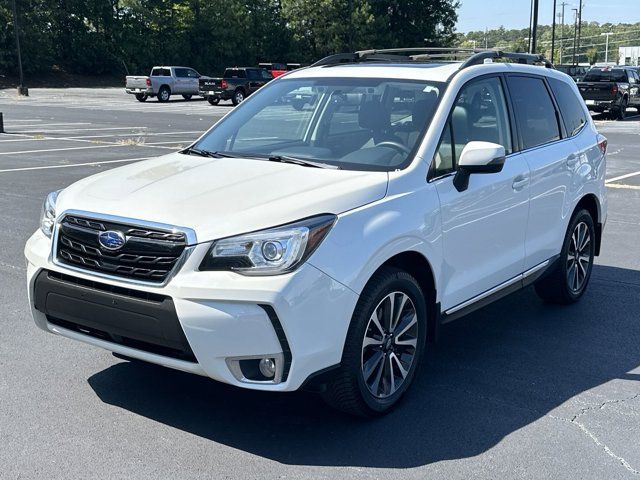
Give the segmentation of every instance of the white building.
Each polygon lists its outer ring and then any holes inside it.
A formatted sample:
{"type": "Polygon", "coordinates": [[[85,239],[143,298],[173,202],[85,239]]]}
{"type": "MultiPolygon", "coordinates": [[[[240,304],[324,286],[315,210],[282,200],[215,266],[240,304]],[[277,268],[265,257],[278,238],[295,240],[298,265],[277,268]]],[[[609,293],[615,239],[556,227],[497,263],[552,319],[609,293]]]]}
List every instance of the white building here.
{"type": "Polygon", "coordinates": [[[632,65],[636,66],[640,65],[640,46],[630,46],[626,47],[619,47],[619,65],[632,65]]]}

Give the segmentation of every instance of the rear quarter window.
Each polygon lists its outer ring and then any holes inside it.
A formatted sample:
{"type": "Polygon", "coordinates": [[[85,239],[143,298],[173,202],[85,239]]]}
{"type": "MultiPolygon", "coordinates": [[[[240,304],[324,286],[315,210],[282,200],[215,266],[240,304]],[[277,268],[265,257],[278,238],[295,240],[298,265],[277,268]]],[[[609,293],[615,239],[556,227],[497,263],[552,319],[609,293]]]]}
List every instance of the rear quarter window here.
{"type": "Polygon", "coordinates": [[[560,132],[555,107],[543,80],[535,77],[509,76],[507,81],[513,102],[515,115],[520,129],[524,149],[533,148],[560,139],[560,132]]]}
{"type": "Polygon", "coordinates": [[[582,100],[570,85],[560,80],[549,78],[549,83],[558,104],[564,125],[568,135],[572,136],[578,133],[587,122],[586,114],[582,105],[582,100]]]}

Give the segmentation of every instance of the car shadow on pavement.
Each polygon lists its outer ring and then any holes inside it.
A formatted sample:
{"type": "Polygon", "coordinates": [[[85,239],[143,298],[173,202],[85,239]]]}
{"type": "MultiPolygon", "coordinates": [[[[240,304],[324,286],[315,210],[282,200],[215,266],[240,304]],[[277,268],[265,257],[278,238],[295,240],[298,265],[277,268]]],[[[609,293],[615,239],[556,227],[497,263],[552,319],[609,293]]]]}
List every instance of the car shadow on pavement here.
{"type": "Polygon", "coordinates": [[[507,435],[535,421],[578,394],[615,379],[640,380],[640,374],[628,373],[640,365],[640,323],[635,312],[640,311],[640,271],[596,266],[589,289],[579,304],[566,307],[550,306],[541,302],[530,287],[444,327],[439,343],[431,349],[412,389],[396,410],[385,417],[366,421],[340,414],[325,406],[316,395],[309,393],[278,394],[257,392],[231,387],[200,377],[138,362],[118,363],[92,376],[88,381],[102,401],[195,435],[286,464],[403,468],[477,455],[494,446],[507,435]]]}

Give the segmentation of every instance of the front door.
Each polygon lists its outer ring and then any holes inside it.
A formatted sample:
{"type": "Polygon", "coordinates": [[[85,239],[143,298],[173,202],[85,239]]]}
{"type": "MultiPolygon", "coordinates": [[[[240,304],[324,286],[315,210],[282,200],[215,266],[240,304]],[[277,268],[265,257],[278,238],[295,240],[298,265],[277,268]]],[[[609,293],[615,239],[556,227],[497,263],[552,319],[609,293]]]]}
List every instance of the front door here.
{"type": "Polygon", "coordinates": [[[529,167],[521,154],[513,153],[513,138],[501,77],[483,77],[467,84],[461,89],[441,138],[431,174],[439,196],[441,208],[443,256],[443,289],[441,297],[442,310],[446,311],[517,277],[523,272],[525,253],[525,236],[529,207],[529,167]],[[502,172],[487,174],[471,174],[467,190],[459,192],[453,184],[457,160],[465,145],[471,141],[486,141],[504,145],[507,156],[502,172]]]}

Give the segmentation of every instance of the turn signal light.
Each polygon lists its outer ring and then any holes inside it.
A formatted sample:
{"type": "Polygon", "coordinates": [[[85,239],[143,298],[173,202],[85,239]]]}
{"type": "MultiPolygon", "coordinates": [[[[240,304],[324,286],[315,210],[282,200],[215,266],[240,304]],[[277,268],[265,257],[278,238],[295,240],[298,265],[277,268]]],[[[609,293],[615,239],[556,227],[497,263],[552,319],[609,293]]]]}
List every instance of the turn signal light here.
{"type": "Polygon", "coordinates": [[[221,88],[223,89],[227,89],[228,85],[228,82],[226,80],[222,80],[221,83],[221,88]]]}

